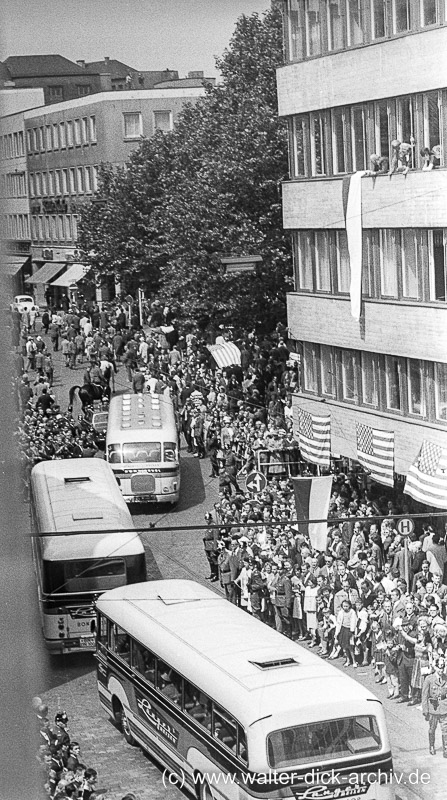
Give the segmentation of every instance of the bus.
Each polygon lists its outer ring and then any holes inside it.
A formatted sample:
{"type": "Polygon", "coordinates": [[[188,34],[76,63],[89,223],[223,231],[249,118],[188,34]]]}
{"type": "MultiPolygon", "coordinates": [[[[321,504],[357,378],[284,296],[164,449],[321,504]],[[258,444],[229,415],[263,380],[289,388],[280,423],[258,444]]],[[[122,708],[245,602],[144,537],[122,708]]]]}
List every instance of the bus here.
{"type": "Polygon", "coordinates": [[[100,703],[131,744],[139,744],[175,777],[180,785],[202,800],[225,797],[229,800],[296,798],[391,800],[394,796],[390,747],[382,703],[363,686],[312,653],[258,621],[211,590],[192,581],[166,580],[114,589],[103,594],[97,602],[97,679],[100,703]]]}
{"type": "Polygon", "coordinates": [[[59,654],[95,650],[95,617],[94,601],[102,592],[131,583],[140,583],[146,580],[146,563],[143,545],[135,530],[129,510],[121,495],[110,467],[104,460],[93,458],[46,461],[38,464],[31,470],[32,552],[37,581],[38,600],[44,639],[50,653],[59,654]]]}
{"type": "Polygon", "coordinates": [[[174,504],[178,501],[180,486],[180,470],[178,436],[174,407],[171,397],[164,395],[147,394],[126,394],[113,397],[110,403],[106,439],[106,454],[124,498],[128,502],[167,502],[174,504]]]}

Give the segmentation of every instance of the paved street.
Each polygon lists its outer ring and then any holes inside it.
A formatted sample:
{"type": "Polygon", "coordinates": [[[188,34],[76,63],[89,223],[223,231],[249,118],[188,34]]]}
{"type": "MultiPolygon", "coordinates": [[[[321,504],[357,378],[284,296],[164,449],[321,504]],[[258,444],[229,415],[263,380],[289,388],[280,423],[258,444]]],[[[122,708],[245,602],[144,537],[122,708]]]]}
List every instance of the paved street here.
{"type": "MultiPolygon", "coordinates": [[[[130,748],[99,707],[95,679],[94,662],[91,656],[81,654],[52,660],[45,668],[41,677],[40,691],[53,714],[60,707],[69,714],[71,735],[82,742],[83,761],[99,770],[99,786],[107,788],[109,800],[119,800],[126,791],[133,791],[142,800],[180,797],[178,790],[163,787],[161,770],[137,748],[130,748]]],[[[200,531],[173,531],[157,529],[168,526],[203,524],[204,512],[211,507],[217,492],[217,481],[209,478],[209,463],[194,458],[183,452],[181,500],[176,508],[165,513],[156,508],[151,512],[132,509],[136,524],[145,527],[155,523],[155,529],[141,534],[147,551],[149,578],[172,577],[204,581],[207,570],[200,531]]],[[[417,797],[426,800],[445,800],[444,784],[447,779],[447,761],[443,761],[439,745],[437,757],[428,756],[426,724],[419,709],[395,704],[385,698],[386,686],[376,686],[371,668],[357,670],[355,677],[384,700],[393,749],[396,776],[406,782],[397,789],[397,796],[403,800],[417,797]],[[429,773],[423,780],[430,782],[424,786],[421,780],[422,773],[429,773]]],[[[60,354],[55,354],[56,370],[55,390],[63,410],[68,405],[68,386],[82,382],[83,368],[71,371],[62,366],[60,354]]],[[[123,367],[118,374],[116,385],[118,391],[128,387],[123,367]]]]}

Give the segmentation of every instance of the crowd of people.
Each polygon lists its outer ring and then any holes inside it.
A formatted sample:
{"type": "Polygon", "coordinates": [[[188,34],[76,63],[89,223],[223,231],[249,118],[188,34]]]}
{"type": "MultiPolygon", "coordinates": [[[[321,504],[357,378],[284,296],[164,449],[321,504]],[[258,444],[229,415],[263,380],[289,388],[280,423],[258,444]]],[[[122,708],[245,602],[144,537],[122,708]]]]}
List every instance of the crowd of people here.
{"type": "MultiPolygon", "coordinates": [[[[83,763],[81,743],[71,738],[71,732],[68,725],[69,721],[66,711],[59,711],[55,714],[53,726],[50,723],[48,706],[38,697],[34,697],[33,706],[36,715],[38,747],[37,756],[39,768],[42,775],[44,787],[49,797],[55,800],[104,800],[107,789],[101,789],[97,787],[98,775],[97,770],[83,763]]],[[[133,793],[128,793],[120,800],[138,800],[137,796],[133,793]]]]}
{"type": "MultiPolygon", "coordinates": [[[[47,334],[54,350],[67,340],[66,369],[85,363],[84,381],[104,385],[107,364],[115,371],[122,363],[133,392],[169,393],[173,399],[187,451],[199,458],[209,458],[211,477],[218,479],[219,499],[205,518],[210,528],[203,541],[210,568],[209,581],[220,582],[229,600],[291,638],[306,642],[324,658],[344,658],[345,669],[372,666],[378,684],[384,685],[394,702],[420,706],[430,722],[430,752],[434,752],[434,732],[438,719],[442,724],[444,754],[447,758],[447,693],[444,689],[447,640],[447,553],[440,519],[417,521],[409,546],[410,562],[407,569],[404,541],[396,527],[396,515],[410,515],[419,510],[409,498],[373,485],[359,465],[332,462],[333,481],[326,551],[314,550],[307,529],[297,522],[292,478],[315,473],[315,467],[303,461],[293,427],[292,393],[299,388],[298,359],[289,352],[286,328],[280,324],[269,336],[246,331],[178,324],[170,309],[155,301],[146,307],[147,323],[144,327],[117,302],[102,310],[83,307],[44,312],[41,319],[42,334],[35,338],[36,351],[48,352],[47,334]],[[207,346],[231,341],[240,349],[240,364],[219,369],[207,346]],[[256,468],[268,479],[264,490],[254,494],[244,490],[246,474],[256,468]]],[[[14,322],[20,380],[18,388],[22,418],[18,432],[25,460],[29,467],[40,459],[105,455],[91,430],[82,430],[82,422],[55,406],[51,380],[44,366],[30,360],[28,342],[34,339],[27,319],[14,322]]]]}

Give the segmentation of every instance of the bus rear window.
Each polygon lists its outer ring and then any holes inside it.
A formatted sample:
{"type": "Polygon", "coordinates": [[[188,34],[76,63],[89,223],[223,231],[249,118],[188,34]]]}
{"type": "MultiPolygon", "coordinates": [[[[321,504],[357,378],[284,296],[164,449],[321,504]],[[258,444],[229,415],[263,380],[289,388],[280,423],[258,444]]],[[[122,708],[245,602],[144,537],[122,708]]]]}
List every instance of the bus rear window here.
{"type": "Polygon", "coordinates": [[[161,462],[162,458],[161,453],[161,442],[135,442],[133,443],[127,443],[123,444],[123,463],[136,463],[161,462]]]}
{"type": "Polygon", "coordinates": [[[121,463],[121,444],[108,444],[108,459],[109,463],[121,463]]]}
{"type": "Polygon", "coordinates": [[[177,446],[175,442],[164,442],[164,460],[168,462],[172,462],[178,460],[177,450],[177,446]]]}
{"type": "Polygon", "coordinates": [[[117,558],[113,559],[109,558],[104,560],[90,559],[82,559],[63,562],[44,562],[45,586],[45,591],[49,593],[66,594],[85,592],[102,592],[120,586],[127,585],[125,560],[117,558]]]}
{"type": "Polygon", "coordinates": [[[379,750],[382,746],[376,719],[371,716],[357,716],[307,724],[276,731],[268,736],[268,752],[269,766],[274,769],[289,767],[302,763],[326,761],[336,757],[337,759],[379,750]]]}

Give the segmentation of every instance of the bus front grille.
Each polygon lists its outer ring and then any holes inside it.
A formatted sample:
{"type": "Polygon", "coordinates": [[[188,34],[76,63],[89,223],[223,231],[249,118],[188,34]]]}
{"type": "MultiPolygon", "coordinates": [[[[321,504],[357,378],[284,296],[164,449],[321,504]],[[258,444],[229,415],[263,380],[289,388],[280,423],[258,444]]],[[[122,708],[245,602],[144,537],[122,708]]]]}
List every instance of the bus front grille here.
{"type": "Polygon", "coordinates": [[[141,475],[133,475],[131,478],[131,490],[132,494],[153,494],[155,491],[155,479],[154,475],[148,474],[141,475]]]}

